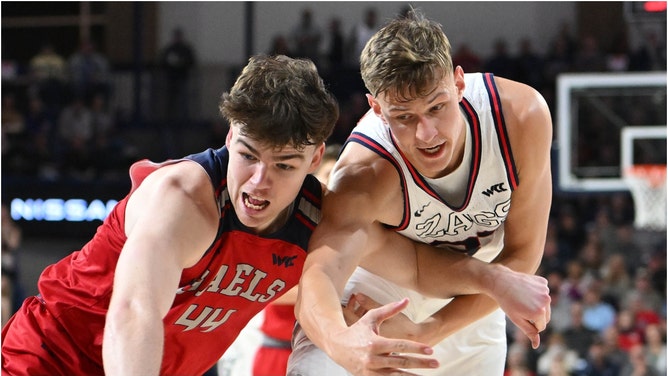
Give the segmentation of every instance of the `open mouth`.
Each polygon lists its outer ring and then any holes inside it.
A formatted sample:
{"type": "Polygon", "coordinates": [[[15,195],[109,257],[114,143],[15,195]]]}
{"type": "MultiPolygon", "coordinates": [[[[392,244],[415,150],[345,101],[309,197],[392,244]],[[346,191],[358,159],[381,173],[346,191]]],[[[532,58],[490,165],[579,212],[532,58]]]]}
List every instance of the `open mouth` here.
{"type": "Polygon", "coordinates": [[[247,207],[254,210],[261,210],[265,208],[269,205],[269,201],[256,197],[246,193],[242,194],[244,205],[247,207]]]}
{"type": "Polygon", "coordinates": [[[442,149],[443,145],[444,144],[440,144],[435,146],[427,148],[419,148],[423,153],[428,154],[435,154],[439,152],[442,149]]]}

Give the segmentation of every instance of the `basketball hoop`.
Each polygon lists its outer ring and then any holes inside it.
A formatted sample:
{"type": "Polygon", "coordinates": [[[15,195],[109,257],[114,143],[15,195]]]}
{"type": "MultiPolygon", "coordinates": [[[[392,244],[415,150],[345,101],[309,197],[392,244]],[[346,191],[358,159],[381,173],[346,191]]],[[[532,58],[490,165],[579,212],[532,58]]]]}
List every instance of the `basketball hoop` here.
{"type": "Polygon", "coordinates": [[[623,178],[631,192],[634,201],[635,213],[634,225],[636,228],[654,231],[665,231],[667,222],[666,189],[666,165],[658,164],[640,164],[631,166],[625,170],[623,178]]]}

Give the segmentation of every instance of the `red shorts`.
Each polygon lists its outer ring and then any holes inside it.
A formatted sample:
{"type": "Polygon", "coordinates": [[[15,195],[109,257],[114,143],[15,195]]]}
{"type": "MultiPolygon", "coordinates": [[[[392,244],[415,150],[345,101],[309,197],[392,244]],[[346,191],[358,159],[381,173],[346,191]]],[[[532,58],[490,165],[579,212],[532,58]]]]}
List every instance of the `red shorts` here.
{"type": "Polygon", "coordinates": [[[285,348],[267,347],[261,346],[257,351],[254,358],[252,376],[286,376],[287,368],[288,359],[291,353],[291,348],[285,348]]]}
{"type": "Polygon", "coordinates": [[[12,376],[27,375],[35,376],[78,375],[103,375],[104,371],[101,365],[82,355],[67,338],[71,338],[58,323],[46,308],[39,297],[31,297],[26,299],[20,309],[8,322],[2,330],[2,375],[12,376]]]}

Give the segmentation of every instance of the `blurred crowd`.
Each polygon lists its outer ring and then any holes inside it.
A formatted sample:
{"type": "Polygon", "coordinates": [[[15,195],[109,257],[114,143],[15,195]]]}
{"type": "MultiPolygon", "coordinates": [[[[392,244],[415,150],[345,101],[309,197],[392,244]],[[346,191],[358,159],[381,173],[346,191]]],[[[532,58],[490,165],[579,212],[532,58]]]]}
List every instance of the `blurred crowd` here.
{"type": "MultiPolygon", "coordinates": [[[[539,349],[533,350],[525,337],[509,322],[508,329],[509,346],[506,376],[611,375],[666,375],[666,231],[642,231],[633,227],[634,205],[629,192],[571,195],[555,192],[544,257],[539,273],[548,278],[552,296],[552,319],[539,349]]],[[[124,138],[125,127],[109,100],[116,94],[112,82],[113,69],[108,58],[86,39],[72,56],[62,57],[48,42],[31,58],[25,91],[2,90],[2,176],[58,180],[126,179],[127,169],[132,161],[144,157],[141,145],[134,145],[124,138]]],[[[565,23],[545,54],[536,53],[529,38],[521,39],[514,53],[506,40],[497,39],[491,56],[478,56],[468,44],[454,45],[453,61],[467,72],[487,71],[531,85],[543,94],[554,112],[556,79],[559,74],[569,72],[666,71],[666,48],[657,35],[649,33],[639,47],[631,48],[627,35],[611,35],[605,48],[593,35],[575,36],[565,23]]],[[[312,9],[304,8],[299,22],[288,33],[274,36],[270,52],[311,58],[340,102],[341,116],[330,143],[343,143],[352,128],[368,108],[357,66],[359,53],[370,36],[380,27],[375,8],[369,8],[352,30],[342,30],[340,18],[332,17],[325,28],[315,23],[312,9]]],[[[197,67],[196,54],[180,30],[175,30],[172,41],[156,57],[164,79],[169,80],[171,119],[181,119],[186,128],[191,115],[184,107],[184,89],[197,67]]],[[[13,253],[20,250],[20,231],[3,210],[2,232],[3,310],[20,292],[4,296],[14,272],[13,253]]],[[[211,119],[211,131],[222,145],[226,126],[218,119],[211,119]]]]}

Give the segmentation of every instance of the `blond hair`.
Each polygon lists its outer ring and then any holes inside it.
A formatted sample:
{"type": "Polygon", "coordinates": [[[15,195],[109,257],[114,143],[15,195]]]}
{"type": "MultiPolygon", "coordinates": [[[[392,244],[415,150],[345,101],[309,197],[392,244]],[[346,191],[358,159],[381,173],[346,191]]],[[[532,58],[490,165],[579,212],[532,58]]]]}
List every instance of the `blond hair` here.
{"type": "Polygon", "coordinates": [[[393,19],[375,34],[367,43],[360,57],[360,67],[362,79],[370,93],[375,96],[384,93],[398,100],[409,100],[427,95],[433,89],[434,84],[453,71],[450,42],[442,30],[441,25],[428,19],[421,13],[416,10],[411,9],[406,16],[393,19]]]}

